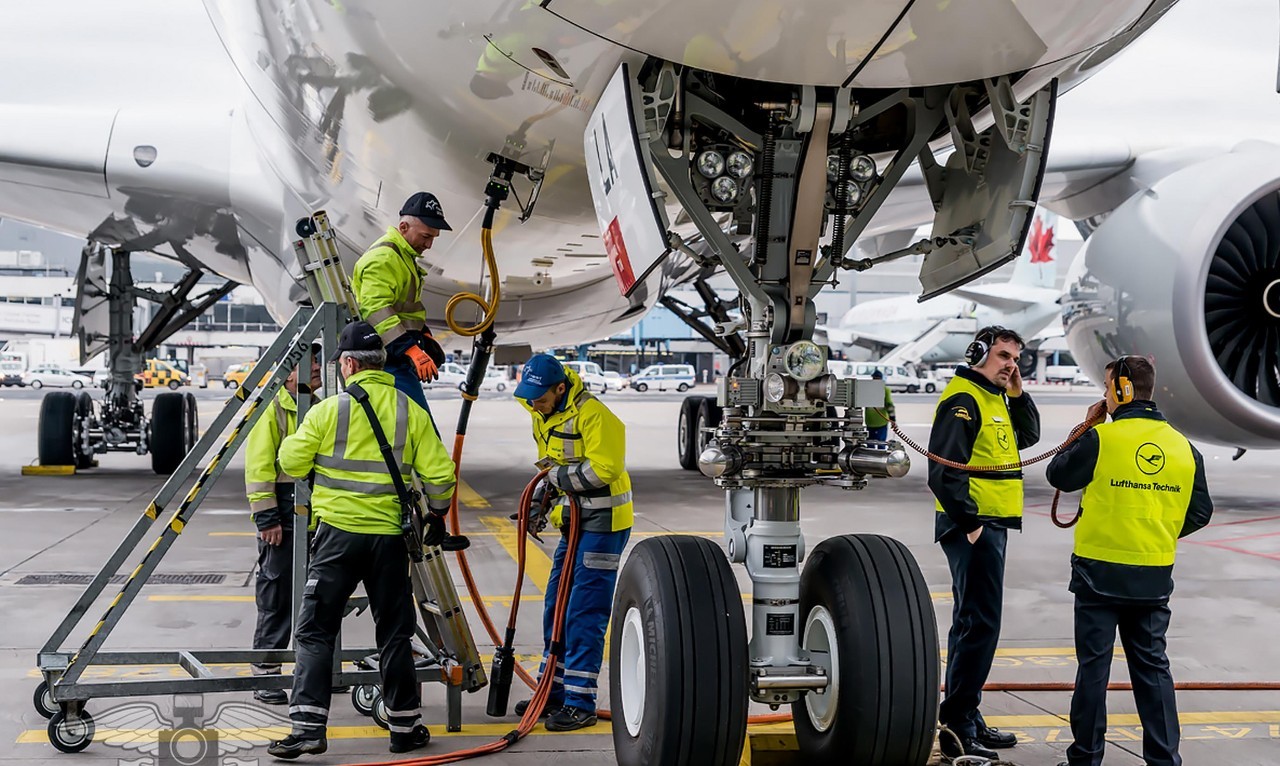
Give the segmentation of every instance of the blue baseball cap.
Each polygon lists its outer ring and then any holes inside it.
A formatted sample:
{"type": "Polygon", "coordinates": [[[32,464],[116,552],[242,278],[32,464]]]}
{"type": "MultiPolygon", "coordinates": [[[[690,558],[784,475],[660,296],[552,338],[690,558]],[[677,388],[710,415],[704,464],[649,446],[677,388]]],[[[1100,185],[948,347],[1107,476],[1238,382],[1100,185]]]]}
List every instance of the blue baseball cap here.
{"type": "Polygon", "coordinates": [[[558,360],[548,354],[537,354],[530,358],[523,367],[520,382],[513,393],[516,398],[530,400],[539,398],[556,385],[567,380],[564,368],[558,360]]]}

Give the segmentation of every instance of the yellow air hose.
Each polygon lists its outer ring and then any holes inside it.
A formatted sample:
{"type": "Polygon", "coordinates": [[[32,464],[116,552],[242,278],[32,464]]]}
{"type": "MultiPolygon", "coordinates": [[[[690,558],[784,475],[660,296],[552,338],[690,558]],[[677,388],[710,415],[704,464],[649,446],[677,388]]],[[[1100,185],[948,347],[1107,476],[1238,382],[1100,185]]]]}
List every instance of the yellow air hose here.
{"type": "Polygon", "coordinates": [[[459,336],[476,337],[492,326],[496,318],[501,298],[500,281],[492,241],[492,228],[493,208],[487,212],[481,234],[482,249],[492,296],[487,300],[481,295],[471,292],[460,292],[451,297],[445,306],[445,320],[450,330],[459,336]],[[480,307],[482,314],[480,321],[473,325],[464,325],[455,318],[455,312],[465,303],[473,303],[480,307]]]}

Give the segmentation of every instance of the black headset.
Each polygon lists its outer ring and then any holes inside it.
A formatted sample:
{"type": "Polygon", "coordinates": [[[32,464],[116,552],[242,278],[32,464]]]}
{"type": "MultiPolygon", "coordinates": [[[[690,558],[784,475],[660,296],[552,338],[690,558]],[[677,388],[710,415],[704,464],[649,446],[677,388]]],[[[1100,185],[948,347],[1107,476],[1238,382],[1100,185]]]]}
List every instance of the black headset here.
{"type": "Polygon", "coordinates": [[[987,359],[991,348],[1001,334],[1009,332],[1006,328],[996,325],[992,325],[982,328],[976,335],[974,341],[970,343],[965,352],[964,357],[967,364],[971,367],[981,366],[987,359]]]}
{"type": "Polygon", "coordinates": [[[1132,373],[1127,361],[1130,357],[1126,355],[1118,358],[1112,368],[1112,376],[1109,383],[1117,403],[1122,405],[1134,401],[1135,397],[1134,387],[1131,380],[1132,373]]]}

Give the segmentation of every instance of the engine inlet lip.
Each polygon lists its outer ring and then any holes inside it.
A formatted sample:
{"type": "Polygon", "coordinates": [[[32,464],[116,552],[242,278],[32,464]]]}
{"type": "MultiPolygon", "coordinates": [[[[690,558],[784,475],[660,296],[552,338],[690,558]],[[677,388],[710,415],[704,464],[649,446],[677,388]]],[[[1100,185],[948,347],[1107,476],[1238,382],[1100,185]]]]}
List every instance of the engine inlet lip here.
{"type": "Polygon", "coordinates": [[[1280,319],[1280,279],[1276,279],[1266,286],[1262,292],[1262,297],[1263,309],[1274,318],[1280,319]]]}

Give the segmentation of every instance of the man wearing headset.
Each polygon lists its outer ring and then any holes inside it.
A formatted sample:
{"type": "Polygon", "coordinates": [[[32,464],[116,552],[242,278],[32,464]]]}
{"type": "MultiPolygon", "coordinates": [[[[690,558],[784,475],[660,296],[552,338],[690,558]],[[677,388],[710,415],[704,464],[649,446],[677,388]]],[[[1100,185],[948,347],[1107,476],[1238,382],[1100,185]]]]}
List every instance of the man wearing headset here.
{"type": "Polygon", "coordinates": [[[989,469],[1019,463],[1019,450],[1035,445],[1040,435],[1040,416],[1030,397],[1023,391],[1018,362],[1024,342],[1016,332],[995,325],[981,329],[966,351],[967,367],[959,367],[937,404],[929,445],[931,453],[951,461],[988,470],[963,470],[929,462],[929,486],[936,499],[935,540],[941,544],[952,575],[953,613],[949,634],[945,697],[939,711],[939,721],[955,735],[940,738],[943,754],[953,758],[964,754],[997,760],[995,749],[1015,746],[1016,736],[987,726],[979,710],[982,689],[991,669],[1000,632],[1007,531],[1022,528],[1022,472],[1015,468],[989,469]]]}
{"type": "Polygon", "coordinates": [[[1133,684],[1133,692],[1143,731],[1143,761],[1150,766],[1179,766],[1179,726],[1173,682],[1166,653],[1166,635],[1170,622],[1169,597],[1173,589],[1172,573],[1177,540],[1207,525],[1214,509],[1208,490],[1203,458],[1187,439],[1167,423],[1152,400],[1155,378],[1154,364],[1144,357],[1126,356],[1106,366],[1106,398],[1089,409],[1091,422],[1109,412],[1113,421],[1096,426],[1052,460],[1046,478],[1057,489],[1068,492],[1083,489],[1075,538],[1070,589],[1075,595],[1074,622],[1078,668],[1070,715],[1073,740],[1062,766],[1096,766],[1102,763],[1106,725],[1106,694],[1117,627],[1133,684]]]}

